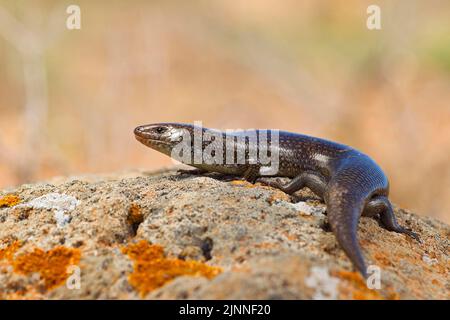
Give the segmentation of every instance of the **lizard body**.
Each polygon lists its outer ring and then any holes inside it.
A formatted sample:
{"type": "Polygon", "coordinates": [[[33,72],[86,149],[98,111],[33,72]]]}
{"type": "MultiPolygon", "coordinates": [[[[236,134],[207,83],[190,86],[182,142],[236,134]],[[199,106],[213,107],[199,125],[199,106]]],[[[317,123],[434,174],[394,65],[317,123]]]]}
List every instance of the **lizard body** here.
{"type": "MultiPolygon", "coordinates": [[[[322,139],[289,132],[277,131],[277,144],[275,142],[273,134],[267,135],[267,148],[277,153],[278,167],[276,172],[269,174],[270,177],[287,177],[292,179],[286,184],[267,179],[263,171],[264,166],[259,159],[254,159],[251,155],[258,154],[262,145],[260,138],[254,144],[246,135],[248,131],[222,132],[187,124],[171,123],[159,123],[136,127],[134,132],[137,140],[149,147],[172,157],[175,146],[187,137],[189,148],[189,161],[182,161],[203,171],[215,172],[240,176],[251,182],[260,181],[290,194],[307,187],[324,200],[327,207],[327,218],[338,242],[356,268],[366,278],[367,270],[357,236],[357,226],[361,215],[379,216],[384,227],[388,230],[406,234],[419,240],[416,234],[398,224],[388,197],[389,191],[388,179],[378,165],[368,156],[348,146],[322,139]],[[195,162],[195,150],[205,151],[208,147],[215,150],[226,149],[227,138],[234,141],[232,154],[236,160],[239,150],[246,157],[242,163],[208,162],[195,162]],[[212,135],[217,137],[208,141],[202,140],[196,146],[193,136],[199,132],[201,136],[212,135]]],[[[255,130],[258,137],[261,131],[255,130]]]]}

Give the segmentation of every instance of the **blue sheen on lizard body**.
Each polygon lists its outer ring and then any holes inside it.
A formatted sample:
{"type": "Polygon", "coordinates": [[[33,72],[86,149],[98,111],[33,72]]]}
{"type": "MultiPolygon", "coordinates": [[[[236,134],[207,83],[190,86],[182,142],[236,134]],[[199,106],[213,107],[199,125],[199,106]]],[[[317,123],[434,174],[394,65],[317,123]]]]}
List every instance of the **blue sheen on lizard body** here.
{"type": "Polygon", "coordinates": [[[277,147],[278,159],[278,171],[270,176],[292,178],[290,182],[283,184],[262,174],[260,169],[265,165],[258,160],[252,163],[249,155],[259,152],[260,143],[250,143],[249,139],[235,139],[236,143],[234,154],[237,159],[237,150],[244,150],[246,163],[197,163],[193,162],[195,148],[204,149],[214,143],[218,147],[226,148],[226,138],[236,138],[246,132],[222,132],[205,128],[199,128],[189,124],[171,123],[157,123],[137,127],[134,131],[137,140],[149,147],[170,156],[175,146],[181,141],[180,137],[187,133],[191,136],[191,161],[184,162],[205,172],[215,172],[240,176],[251,182],[259,181],[282,190],[290,195],[306,186],[325,201],[327,208],[327,218],[338,242],[356,268],[363,276],[367,278],[367,269],[357,237],[357,226],[361,215],[378,216],[387,230],[406,234],[418,240],[418,236],[410,230],[398,225],[391,204],[388,199],[389,189],[388,179],[379,166],[368,156],[348,146],[319,138],[283,131],[278,131],[278,143],[273,145],[270,134],[268,140],[269,147],[277,147]],[[194,132],[221,134],[222,140],[202,141],[199,147],[194,144],[194,132]]]}

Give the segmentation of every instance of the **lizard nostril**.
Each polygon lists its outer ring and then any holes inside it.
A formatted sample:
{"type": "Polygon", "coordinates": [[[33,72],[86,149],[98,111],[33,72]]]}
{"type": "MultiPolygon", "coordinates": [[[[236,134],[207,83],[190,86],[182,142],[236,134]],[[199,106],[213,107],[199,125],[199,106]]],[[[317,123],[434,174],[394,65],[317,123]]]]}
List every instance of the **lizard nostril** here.
{"type": "Polygon", "coordinates": [[[138,128],[137,126],[134,130],[134,133],[137,134],[138,134],[142,133],[143,129],[140,125],[138,128]]]}

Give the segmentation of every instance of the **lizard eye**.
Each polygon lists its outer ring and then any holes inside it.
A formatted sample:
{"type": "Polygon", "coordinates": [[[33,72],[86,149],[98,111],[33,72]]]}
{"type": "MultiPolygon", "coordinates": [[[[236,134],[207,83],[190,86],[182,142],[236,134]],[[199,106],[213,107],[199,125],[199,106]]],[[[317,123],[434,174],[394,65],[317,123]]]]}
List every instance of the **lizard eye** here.
{"type": "Polygon", "coordinates": [[[160,134],[164,133],[167,129],[168,128],[162,127],[158,127],[154,129],[156,130],[155,131],[159,134],[160,134]]]}

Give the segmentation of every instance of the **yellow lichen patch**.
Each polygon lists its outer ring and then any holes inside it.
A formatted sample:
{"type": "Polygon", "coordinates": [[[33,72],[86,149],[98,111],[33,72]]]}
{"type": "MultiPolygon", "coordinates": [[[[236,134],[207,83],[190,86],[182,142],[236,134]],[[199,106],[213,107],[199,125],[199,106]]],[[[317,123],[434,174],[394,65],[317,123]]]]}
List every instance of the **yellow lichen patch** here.
{"type": "Polygon", "coordinates": [[[186,261],[178,259],[171,259],[166,257],[162,246],[151,244],[143,240],[135,244],[131,244],[121,250],[123,253],[128,255],[134,262],[134,271],[129,276],[129,283],[144,296],[149,292],[164,285],[175,278],[183,275],[202,276],[210,279],[222,272],[221,268],[208,266],[207,264],[191,260],[186,261]]]}
{"type": "Polygon", "coordinates": [[[360,274],[356,272],[342,271],[338,271],[333,274],[338,277],[338,278],[348,280],[344,283],[349,284],[344,286],[341,285],[340,291],[344,296],[349,297],[356,300],[380,300],[385,299],[377,290],[373,290],[368,288],[364,280],[360,274]]]}
{"type": "Polygon", "coordinates": [[[34,273],[39,273],[44,282],[46,289],[52,289],[64,283],[70,274],[66,271],[69,266],[78,264],[81,255],[79,249],[68,248],[62,246],[58,246],[51,250],[47,251],[43,251],[42,249],[36,248],[32,252],[20,255],[12,261],[12,265],[16,273],[27,275],[34,273]]]}
{"type": "Polygon", "coordinates": [[[16,240],[16,241],[13,242],[5,248],[4,249],[0,249],[0,260],[7,259],[8,261],[12,261],[13,259],[13,257],[17,250],[21,247],[22,243],[21,242],[16,240]]]}
{"type": "Polygon", "coordinates": [[[5,207],[12,207],[20,203],[21,200],[20,199],[17,195],[11,194],[10,194],[0,198],[0,208],[5,207]]]}

